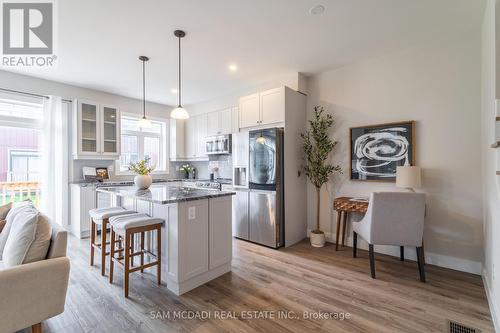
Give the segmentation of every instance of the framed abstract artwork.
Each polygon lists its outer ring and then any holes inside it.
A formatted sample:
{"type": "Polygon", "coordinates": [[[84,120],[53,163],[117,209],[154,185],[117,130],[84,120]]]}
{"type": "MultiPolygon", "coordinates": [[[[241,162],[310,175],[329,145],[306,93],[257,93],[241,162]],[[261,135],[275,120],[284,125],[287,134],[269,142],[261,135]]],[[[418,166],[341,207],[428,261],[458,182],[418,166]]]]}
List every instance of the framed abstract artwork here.
{"type": "Polygon", "coordinates": [[[396,166],[415,165],[415,121],[401,122],[375,125],[350,128],[350,152],[351,156],[350,171],[350,179],[364,181],[385,181],[394,182],[396,178],[396,166]]]}

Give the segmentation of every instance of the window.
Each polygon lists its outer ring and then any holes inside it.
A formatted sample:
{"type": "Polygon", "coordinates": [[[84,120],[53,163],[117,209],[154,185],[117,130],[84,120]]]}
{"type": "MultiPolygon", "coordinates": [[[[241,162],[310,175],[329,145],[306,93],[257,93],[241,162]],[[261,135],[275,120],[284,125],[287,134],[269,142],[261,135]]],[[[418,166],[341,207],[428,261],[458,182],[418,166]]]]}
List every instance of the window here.
{"type": "Polygon", "coordinates": [[[126,115],[122,115],[121,120],[121,151],[119,163],[119,172],[123,173],[128,171],[128,167],[131,162],[134,163],[146,157],[151,159],[151,165],[155,165],[155,172],[161,172],[168,173],[167,134],[167,120],[152,120],[152,128],[145,128],[141,129],[137,125],[140,118],[135,116],[126,115]]]}
{"type": "Polygon", "coordinates": [[[8,94],[0,94],[0,205],[10,202],[20,201],[30,198],[37,206],[40,198],[39,178],[40,174],[40,163],[41,123],[43,112],[42,99],[32,99],[27,97],[8,94]]]}

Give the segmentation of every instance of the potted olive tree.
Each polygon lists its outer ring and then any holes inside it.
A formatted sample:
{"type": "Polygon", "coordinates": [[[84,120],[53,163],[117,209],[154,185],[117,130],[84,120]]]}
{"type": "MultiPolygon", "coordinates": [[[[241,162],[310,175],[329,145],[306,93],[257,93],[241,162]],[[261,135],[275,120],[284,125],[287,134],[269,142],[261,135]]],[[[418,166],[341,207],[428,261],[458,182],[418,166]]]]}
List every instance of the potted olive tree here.
{"type": "Polygon", "coordinates": [[[315,247],[323,247],[325,243],[325,237],[324,233],[320,228],[320,192],[323,185],[328,182],[330,176],[336,172],[342,173],[340,165],[334,165],[327,163],[328,157],[338,142],[329,137],[328,133],[334,122],[333,116],[329,114],[323,115],[324,108],[317,105],[314,109],[314,118],[309,121],[310,129],[301,134],[303,145],[305,165],[304,169],[307,176],[316,189],[317,195],[317,205],[316,228],[311,231],[310,237],[311,245],[315,247]]]}

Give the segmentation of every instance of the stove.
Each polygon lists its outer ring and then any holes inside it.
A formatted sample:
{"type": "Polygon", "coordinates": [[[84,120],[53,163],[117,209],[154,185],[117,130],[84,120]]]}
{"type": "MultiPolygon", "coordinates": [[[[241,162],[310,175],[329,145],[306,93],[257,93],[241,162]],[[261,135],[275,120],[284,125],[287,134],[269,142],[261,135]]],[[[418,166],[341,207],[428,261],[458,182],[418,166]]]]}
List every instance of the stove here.
{"type": "Polygon", "coordinates": [[[195,182],[195,187],[205,189],[222,190],[222,187],[221,183],[213,181],[197,181],[199,182],[195,182]]]}

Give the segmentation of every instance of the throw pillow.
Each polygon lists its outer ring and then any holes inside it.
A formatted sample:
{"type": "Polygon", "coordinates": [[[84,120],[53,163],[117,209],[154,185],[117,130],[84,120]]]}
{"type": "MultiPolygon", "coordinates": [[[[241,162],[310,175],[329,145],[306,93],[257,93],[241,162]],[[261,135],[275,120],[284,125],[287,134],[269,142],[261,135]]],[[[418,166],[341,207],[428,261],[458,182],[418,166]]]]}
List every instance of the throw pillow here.
{"type": "Polygon", "coordinates": [[[5,220],[7,215],[10,210],[12,206],[12,203],[8,203],[8,204],[1,206],[0,207],[0,220],[5,220]]]}
{"type": "Polygon", "coordinates": [[[2,258],[2,254],[6,243],[8,238],[9,233],[15,218],[18,213],[26,209],[30,210],[33,206],[31,201],[24,201],[13,204],[6,217],[6,222],[5,226],[3,230],[0,234],[0,259],[2,258]]]}
{"type": "Polygon", "coordinates": [[[32,262],[43,260],[47,257],[48,250],[50,246],[52,233],[52,227],[47,217],[43,214],[39,213],[36,225],[36,231],[34,239],[26,254],[24,259],[21,263],[26,264],[32,262]]]}
{"type": "Polygon", "coordinates": [[[48,233],[50,226],[43,225],[43,219],[40,219],[41,222],[40,229],[38,223],[39,212],[34,207],[30,207],[30,209],[23,210],[15,216],[4,250],[2,260],[5,268],[22,264],[27,260],[35,261],[45,258],[50,241],[50,237],[44,239],[38,244],[35,242],[37,234],[42,236],[48,233]],[[30,250],[33,245],[33,249],[31,252],[30,250]]]}

